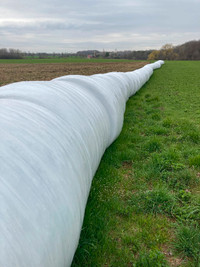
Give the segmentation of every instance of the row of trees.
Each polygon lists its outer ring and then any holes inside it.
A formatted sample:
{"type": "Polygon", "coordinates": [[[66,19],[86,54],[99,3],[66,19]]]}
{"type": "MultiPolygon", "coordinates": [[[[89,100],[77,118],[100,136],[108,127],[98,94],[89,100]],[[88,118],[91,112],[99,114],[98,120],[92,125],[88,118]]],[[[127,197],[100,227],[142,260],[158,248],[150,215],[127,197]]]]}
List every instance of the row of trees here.
{"type": "Polygon", "coordinates": [[[24,55],[23,54],[20,50],[16,49],[11,49],[1,48],[0,51],[0,59],[19,59],[23,58],[24,55]]]}
{"type": "Polygon", "coordinates": [[[178,55],[178,59],[193,60],[200,60],[200,40],[198,41],[191,41],[181,45],[175,47],[174,50],[178,55]]]}
{"type": "Polygon", "coordinates": [[[200,60],[200,40],[198,41],[191,41],[181,45],[175,47],[171,44],[166,44],[162,46],[160,50],[151,50],[129,51],[121,51],[107,52],[105,51],[101,52],[97,50],[80,51],[74,54],[68,53],[24,53],[17,49],[8,49],[4,48],[0,49],[0,59],[10,59],[33,58],[60,58],[72,56],[91,57],[97,58],[101,57],[106,58],[119,59],[142,60],[157,60],[161,59],[166,60],[200,60]]]}
{"type": "Polygon", "coordinates": [[[160,50],[155,50],[150,53],[148,57],[148,60],[157,60],[161,59],[166,60],[200,60],[200,40],[198,41],[191,41],[181,45],[177,46],[174,47],[172,44],[167,44],[163,46],[162,46],[160,50]]]}
{"type": "Polygon", "coordinates": [[[0,49],[0,59],[11,59],[32,58],[37,58],[41,59],[54,58],[60,58],[72,56],[99,58],[121,59],[140,60],[146,60],[148,56],[152,51],[153,50],[135,51],[123,51],[107,52],[105,51],[101,52],[97,50],[78,51],[77,53],[37,53],[21,52],[20,50],[14,49],[9,49],[4,48],[0,49]]]}
{"type": "Polygon", "coordinates": [[[78,56],[85,57],[90,57],[97,58],[102,57],[100,58],[115,59],[122,59],[139,60],[147,60],[148,56],[153,50],[145,50],[133,51],[129,50],[121,51],[111,51],[113,52],[103,51],[103,52],[96,50],[89,50],[85,51],[78,51],[77,54],[78,56]]]}
{"type": "Polygon", "coordinates": [[[120,59],[141,60],[160,60],[158,59],[167,60],[200,60],[200,40],[198,41],[191,41],[178,46],[174,46],[171,44],[166,44],[162,46],[160,50],[151,50],[129,51],[120,51],[108,52],[104,51],[102,52],[95,50],[81,51],[77,52],[77,55],[84,57],[92,57],[96,58],[100,57],[114,59],[120,59]]]}
{"type": "Polygon", "coordinates": [[[178,55],[174,50],[173,46],[171,44],[167,44],[163,46],[162,47],[160,50],[156,50],[152,51],[153,52],[149,54],[148,59],[149,60],[156,60],[160,59],[165,60],[173,60],[178,59],[178,55]]]}
{"type": "Polygon", "coordinates": [[[60,58],[72,56],[72,55],[74,56],[77,54],[65,53],[37,53],[23,52],[17,49],[14,49],[0,48],[0,59],[14,59],[31,58],[38,58],[42,59],[51,58],[56,58],[60,57],[60,58]]]}

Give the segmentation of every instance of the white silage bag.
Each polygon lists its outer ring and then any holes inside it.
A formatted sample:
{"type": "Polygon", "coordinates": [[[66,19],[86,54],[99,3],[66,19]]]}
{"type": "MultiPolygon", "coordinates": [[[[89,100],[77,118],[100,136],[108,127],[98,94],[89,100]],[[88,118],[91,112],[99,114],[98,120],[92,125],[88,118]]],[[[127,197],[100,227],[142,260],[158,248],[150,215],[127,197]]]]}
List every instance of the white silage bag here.
{"type": "Polygon", "coordinates": [[[116,72],[87,76],[71,75],[58,78],[51,81],[25,82],[14,83],[0,88],[0,194],[0,267],[65,267],[70,265],[77,247],[84,215],[85,208],[92,180],[105,150],[118,136],[122,128],[126,102],[130,96],[136,93],[152,74],[154,69],[160,67],[164,62],[158,61],[133,72],[121,73],[116,72]]]}

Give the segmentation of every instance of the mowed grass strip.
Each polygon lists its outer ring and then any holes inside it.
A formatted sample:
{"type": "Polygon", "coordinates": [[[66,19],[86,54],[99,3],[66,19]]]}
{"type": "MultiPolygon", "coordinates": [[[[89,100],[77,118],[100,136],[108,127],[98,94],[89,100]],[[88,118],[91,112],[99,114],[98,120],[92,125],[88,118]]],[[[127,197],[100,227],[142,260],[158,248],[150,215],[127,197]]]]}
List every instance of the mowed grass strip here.
{"type": "Polygon", "coordinates": [[[94,178],[86,210],[80,241],[72,266],[153,266],[200,266],[200,187],[199,183],[200,177],[200,89],[200,62],[166,62],[161,69],[156,70],[151,78],[139,92],[128,101],[123,129],[118,139],[109,147],[104,155],[98,170],[94,178]]]}

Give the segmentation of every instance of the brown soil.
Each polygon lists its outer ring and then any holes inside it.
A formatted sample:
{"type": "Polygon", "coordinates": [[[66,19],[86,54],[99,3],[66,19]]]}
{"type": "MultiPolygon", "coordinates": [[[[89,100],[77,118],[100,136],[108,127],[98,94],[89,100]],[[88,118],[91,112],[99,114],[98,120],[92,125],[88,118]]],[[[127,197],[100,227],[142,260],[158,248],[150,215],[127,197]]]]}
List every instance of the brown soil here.
{"type": "Polygon", "coordinates": [[[68,63],[36,64],[0,64],[0,86],[14,82],[23,81],[50,80],[54,78],[62,76],[71,74],[76,75],[74,74],[85,75],[90,75],[98,73],[103,73],[115,71],[119,71],[123,72],[130,71],[140,68],[147,64],[147,62],[118,62],[114,63],[68,63]]]}

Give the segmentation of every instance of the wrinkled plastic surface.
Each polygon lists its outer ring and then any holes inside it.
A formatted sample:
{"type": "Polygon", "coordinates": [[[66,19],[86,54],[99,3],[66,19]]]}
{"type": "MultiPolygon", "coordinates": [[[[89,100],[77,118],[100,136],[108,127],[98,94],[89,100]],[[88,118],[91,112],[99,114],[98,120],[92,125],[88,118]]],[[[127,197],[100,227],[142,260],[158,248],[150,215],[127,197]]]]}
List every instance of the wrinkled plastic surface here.
{"type": "Polygon", "coordinates": [[[132,72],[122,73],[116,72],[86,76],[73,75],[61,77],[48,82],[21,82],[8,85],[0,88],[0,232],[0,267],[63,267],[70,266],[78,243],[86,204],[92,180],[105,150],[118,136],[122,128],[126,101],[149,79],[155,68],[159,68],[163,62],[159,61],[132,72]]]}

